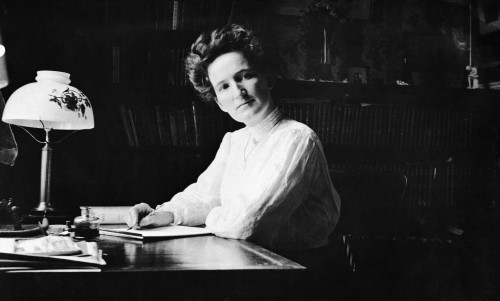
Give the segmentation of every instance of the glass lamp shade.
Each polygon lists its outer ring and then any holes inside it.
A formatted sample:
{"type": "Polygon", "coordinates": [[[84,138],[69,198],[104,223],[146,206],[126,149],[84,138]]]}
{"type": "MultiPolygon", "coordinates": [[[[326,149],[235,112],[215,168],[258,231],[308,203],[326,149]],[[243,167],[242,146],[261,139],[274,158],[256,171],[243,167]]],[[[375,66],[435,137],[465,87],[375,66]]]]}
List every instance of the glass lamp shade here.
{"type": "Polygon", "coordinates": [[[9,98],[5,106],[2,118],[4,122],[21,126],[36,128],[41,128],[63,130],[73,130],[90,129],[94,127],[94,117],[92,108],[89,99],[78,89],[69,85],[70,81],[70,74],[64,72],[54,71],[38,71],[36,81],[25,85],[16,90],[9,98]]]}

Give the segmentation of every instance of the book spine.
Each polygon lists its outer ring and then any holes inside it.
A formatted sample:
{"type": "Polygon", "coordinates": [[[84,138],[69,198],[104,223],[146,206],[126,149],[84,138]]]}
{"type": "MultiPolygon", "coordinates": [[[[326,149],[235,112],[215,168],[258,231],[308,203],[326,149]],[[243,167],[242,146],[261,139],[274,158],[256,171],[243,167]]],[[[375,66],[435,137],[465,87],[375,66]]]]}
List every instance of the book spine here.
{"type": "Polygon", "coordinates": [[[175,111],[171,111],[170,113],[169,111],[169,117],[171,133],[172,141],[172,146],[176,147],[179,146],[179,132],[178,128],[177,115],[175,111]]]}
{"type": "Polygon", "coordinates": [[[132,109],[129,107],[127,107],[128,118],[130,125],[132,135],[133,139],[133,145],[131,146],[137,147],[139,146],[139,142],[138,133],[134,116],[132,109]]]}
{"type": "Polygon", "coordinates": [[[179,142],[179,146],[183,147],[187,146],[186,135],[187,137],[187,124],[185,110],[180,109],[182,110],[179,110],[175,111],[177,118],[177,125],[179,142]]]}
{"type": "Polygon", "coordinates": [[[133,146],[134,142],[133,143],[133,138],[130,126],[128,119],[128,115],[127,110],[124,104],[121,104],[119,107],[123,128],[124,131],[126,135],[128,146],[133,146]]]}
{"type": "Polygon", "coordinates": [[[169,130],[166,123],[164,111],[163,107],[160,105],[155,105],[155,110],[157,125],[159,141],[159,146],[164,147],[168,146],[168,140],[167,133],[169,130]]]}
{"type": "Polygon", "coordinates": [[[340,145],[340,139],[342,128],[342,126],[343,106],[338,104],[335,105],[336,108],[334,120],[334,130],[333,141],[332,139],[333,144],[337,146],[340,145]]]}
{"type": "Polygon", "coordinates": [[[173,5],[172,12],[172,27],[171,25],[172,30],[178,30],[179,20],[179,1],[175,0],[174,0],[172,4],[173,5]]]}
{"type": "Polygon", "coordinates": [[[120,80],[120,47],[118,46],[113,46],[112,49],[112,84],[119,84],[120,80]]]}
{"type": "Polygon", "coordinates": [[[202,120],[201,110],[193,100],[192,105],[192,109],[193,131],[193,138],[194,146],[198,147],[203,145],[202,137],[204,136],[201,131],[204,128],[202,120]]]}
{"type": "Polygon", "coordinates": [[[323,102],[321,103],[320,112],[321,119],[320,126],[320,139],[323,145],[326,145],[327,143],[327,134],[326,136],[327,130],[327,124],[326,126],[327,120],[327,112],[328,104],[327,102],[323,102]]]}
{"type": "Polygon", "coordinates": [[[157,123],[156,118],[156,114],[151,106],[146,106],[140,110],[140,116],[142,119],[142,123],[144,127],[144,133],[146,142],[145,145],[154,147],[159,145],[159,139],[157,123]]]}

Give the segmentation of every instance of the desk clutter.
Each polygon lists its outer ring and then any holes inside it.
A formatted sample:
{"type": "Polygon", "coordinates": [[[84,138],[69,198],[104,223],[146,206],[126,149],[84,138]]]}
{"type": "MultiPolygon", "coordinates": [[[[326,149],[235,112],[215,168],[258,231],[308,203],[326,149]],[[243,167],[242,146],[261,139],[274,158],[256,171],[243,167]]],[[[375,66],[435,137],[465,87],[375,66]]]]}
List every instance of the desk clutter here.
{"type": "MultiPolygon", "coordinates": [[[[49,225],[49,219],[44,216],[41,222],[36,225],[23,225],[16,223],[13,230],[0,230],[0,273],[39,272],[51,272],[60,271],[64,272],[77,271],[86,271],[99,272],[106,263],[102,257],[102,251],[98,247],[97,242],[91,240],[99,236],[99,219],[94,216],[90,207],[81,206],[81,215],[75,218],[73,227],[69,221],[64,225],[49,225]]],[[[22,218],[18,220],[22,222],[22,218]]]]}
{"type": "Polygon", "coordinates": [[[102,256],[102,251],[98,249],[96,242],[88,241],[74,241],[71,237],[54,234],[42,237],[29,239],[9,238],[0,238],[0,273],[33,272],[42,272],[88,271],[97,272],[101,271],[101,267],[107,265],[102,256]]]}
{"type": "Polygon", "coordinates": [[[110,236],[118,236],[125,241],[131,240],[140,240],[208,235],[212,234],[207,229],[198,227],[171,226],[138,230],[123,228],[124,216],[129,208],[128,206],[100,206],[94,207],[80,206],[81,215],[74,217],[73,224],[68,220],[65,225],[49,225],[49,219],[43,217],[43,222],[39,224],[30,237],[22,234],[28,230],[11,230],[12,235],[0,237],[0,273],[51,272],[99,272],[106,264],[98,244],[110,236]]]}

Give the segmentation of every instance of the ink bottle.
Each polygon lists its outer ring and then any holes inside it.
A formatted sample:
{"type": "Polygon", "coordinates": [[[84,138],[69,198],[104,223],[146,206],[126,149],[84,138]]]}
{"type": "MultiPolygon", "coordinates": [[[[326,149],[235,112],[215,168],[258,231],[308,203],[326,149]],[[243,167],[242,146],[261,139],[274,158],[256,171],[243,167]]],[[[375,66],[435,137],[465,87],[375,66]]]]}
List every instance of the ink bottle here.
{"type": "Polygon", "coordinates": [[[74,236],[78,238],[94,238],[99,236],[99,218],[95,217],[90,207],[80,207],[81,212],[81,216],[75,217],[74,222],[75,232],[74,236]]]}

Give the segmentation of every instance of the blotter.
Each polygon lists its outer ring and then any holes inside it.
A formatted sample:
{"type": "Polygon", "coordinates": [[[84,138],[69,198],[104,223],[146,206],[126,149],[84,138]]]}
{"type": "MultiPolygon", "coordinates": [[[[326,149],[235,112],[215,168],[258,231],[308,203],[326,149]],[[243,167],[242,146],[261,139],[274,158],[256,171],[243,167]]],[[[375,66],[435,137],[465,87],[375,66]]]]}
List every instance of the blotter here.
{"type": "Polygon", "coordinates": [[[212,233],[206,228],[172,225],[163,227],[146,229],[137,230],[133,229],[128,230],[127,228],[100,229],[100,235],[106,235],[124,237],[143,240],[148,239],[168,238],[181,237],[191,236],[208,235],[212,233]]]}

